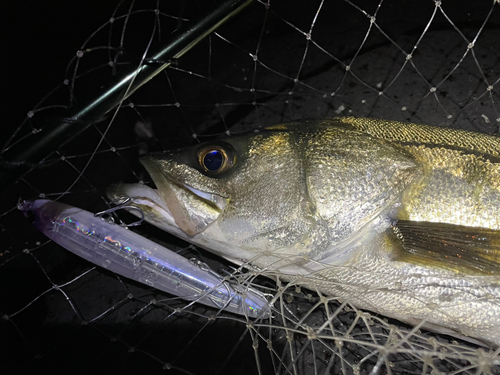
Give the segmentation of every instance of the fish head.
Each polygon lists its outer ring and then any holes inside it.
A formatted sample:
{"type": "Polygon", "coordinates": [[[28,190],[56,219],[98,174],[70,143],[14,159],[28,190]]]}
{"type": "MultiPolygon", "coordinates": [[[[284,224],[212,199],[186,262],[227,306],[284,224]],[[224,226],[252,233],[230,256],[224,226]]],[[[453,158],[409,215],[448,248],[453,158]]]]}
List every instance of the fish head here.
{"type": "Polygon", "coordinates": [[[302,204],[301,163],[288,132],[263,131],[244,136],[234,136],[178,150],[150,154],[140,160],[149,173],[162,199],[166,204],[176,225],[188,236],[192,237],[207,231],[210,227],[214,226],[213,235],[224,233],[224,238],[237,239],[238,243],[245,241],[261,246],[264,237],[271,238],[271,232],[277,233],[277,229],[298,218],[296,204],[302,204]]]}
{"type": "Polygon", "coordinates": [[[170,225],[178,228],[182,238],[230,258],[242,258],[247,262],[256,255],[267,261],[253,262],[266,267],[285,258],[292,259],[294,264],[300,263],[299,258],[321,260],[355,243],[367,225],[393,206],[400,197],[402,191],[412,178],[415,163],[389,145],[358,132],[329,124],[291,124],[277,126],[238,136],[232,136],[178,150],[151,154],[140,159],[157,187],[157,193],[168,209],[170,225]]]}

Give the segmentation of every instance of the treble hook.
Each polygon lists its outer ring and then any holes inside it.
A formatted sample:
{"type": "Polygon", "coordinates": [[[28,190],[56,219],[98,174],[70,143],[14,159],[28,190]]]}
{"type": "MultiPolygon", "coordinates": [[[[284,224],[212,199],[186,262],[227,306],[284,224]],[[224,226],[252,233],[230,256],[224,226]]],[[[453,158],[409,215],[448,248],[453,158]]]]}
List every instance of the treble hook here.
{"type": "MultiPolygon", "coordinates": [[[[133,206],[124,206],[132,200],[130,197],[120,197],[110,202],[112,204],[116,204],[117,206],[106,210],[95,213],[93,217],[102,217],[103,215],[110,214],[116,211],[123,209],[130,209],[138,211],[141,215],[141,219],[135,222],[128,224],[122,225],[128,228],[128,227],[137,226],[141,224],[145,219],[144,213],[141,208],[133,206]]],[[[111,216],[111,218],[114,223],[114,220],[111,216]]]]}

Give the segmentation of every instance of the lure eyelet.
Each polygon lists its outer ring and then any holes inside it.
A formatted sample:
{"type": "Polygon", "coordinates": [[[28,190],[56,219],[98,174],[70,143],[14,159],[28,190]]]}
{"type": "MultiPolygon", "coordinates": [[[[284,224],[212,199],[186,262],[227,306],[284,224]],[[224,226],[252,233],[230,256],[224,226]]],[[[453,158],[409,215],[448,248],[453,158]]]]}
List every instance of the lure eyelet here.
{"type": "Polygon", "coordinates": [[[209,175],[219,175],[229,170],[234,164],[235,159],[233,153],[231,149],[215,144],[203,146],[197,153],[199,165],[204,172],[209,175]]]}

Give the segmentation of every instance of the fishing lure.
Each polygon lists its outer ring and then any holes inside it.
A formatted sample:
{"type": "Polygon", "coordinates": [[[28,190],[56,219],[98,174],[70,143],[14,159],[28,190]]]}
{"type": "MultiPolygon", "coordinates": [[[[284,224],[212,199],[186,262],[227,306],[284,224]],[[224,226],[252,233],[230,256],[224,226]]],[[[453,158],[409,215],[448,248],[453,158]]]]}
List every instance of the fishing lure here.
{"type": "Polygon", "coordinates": [[[206,264],[193,262],[152,241],[145,238],[125,227],[109,222],[102,218],[82,209],[57,202],[43,199],[21,202],[17,208],[27,217],[34,217],[34,226],[52,240],[73,253],[97,265],[123,276],[190,301],[194,301],[223,310],[253,318],[266,317],[270,314],[269,303],[263,294],[251,288],[230,283],[221,276],[212,271],[206,264]]]}

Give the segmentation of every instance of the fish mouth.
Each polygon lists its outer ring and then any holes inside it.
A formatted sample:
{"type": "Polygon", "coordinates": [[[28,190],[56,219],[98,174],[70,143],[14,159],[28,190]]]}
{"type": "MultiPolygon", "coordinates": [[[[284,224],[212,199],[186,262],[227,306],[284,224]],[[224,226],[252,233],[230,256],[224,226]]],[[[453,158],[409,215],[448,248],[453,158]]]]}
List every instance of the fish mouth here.
{"type": "Polygon", "coordinates": [[[154,183],[161,198],[167,206],[177,226],[189,236],[194,236],[202,232],[219,217],[226,207],[228,200],[224,197],[213,193],[202,191],[182,182],[174,180],[171,176],[164,172],[164,168],[159,164],[159,160],[149,156],[139,159],[150,175],[154,183]]]}

